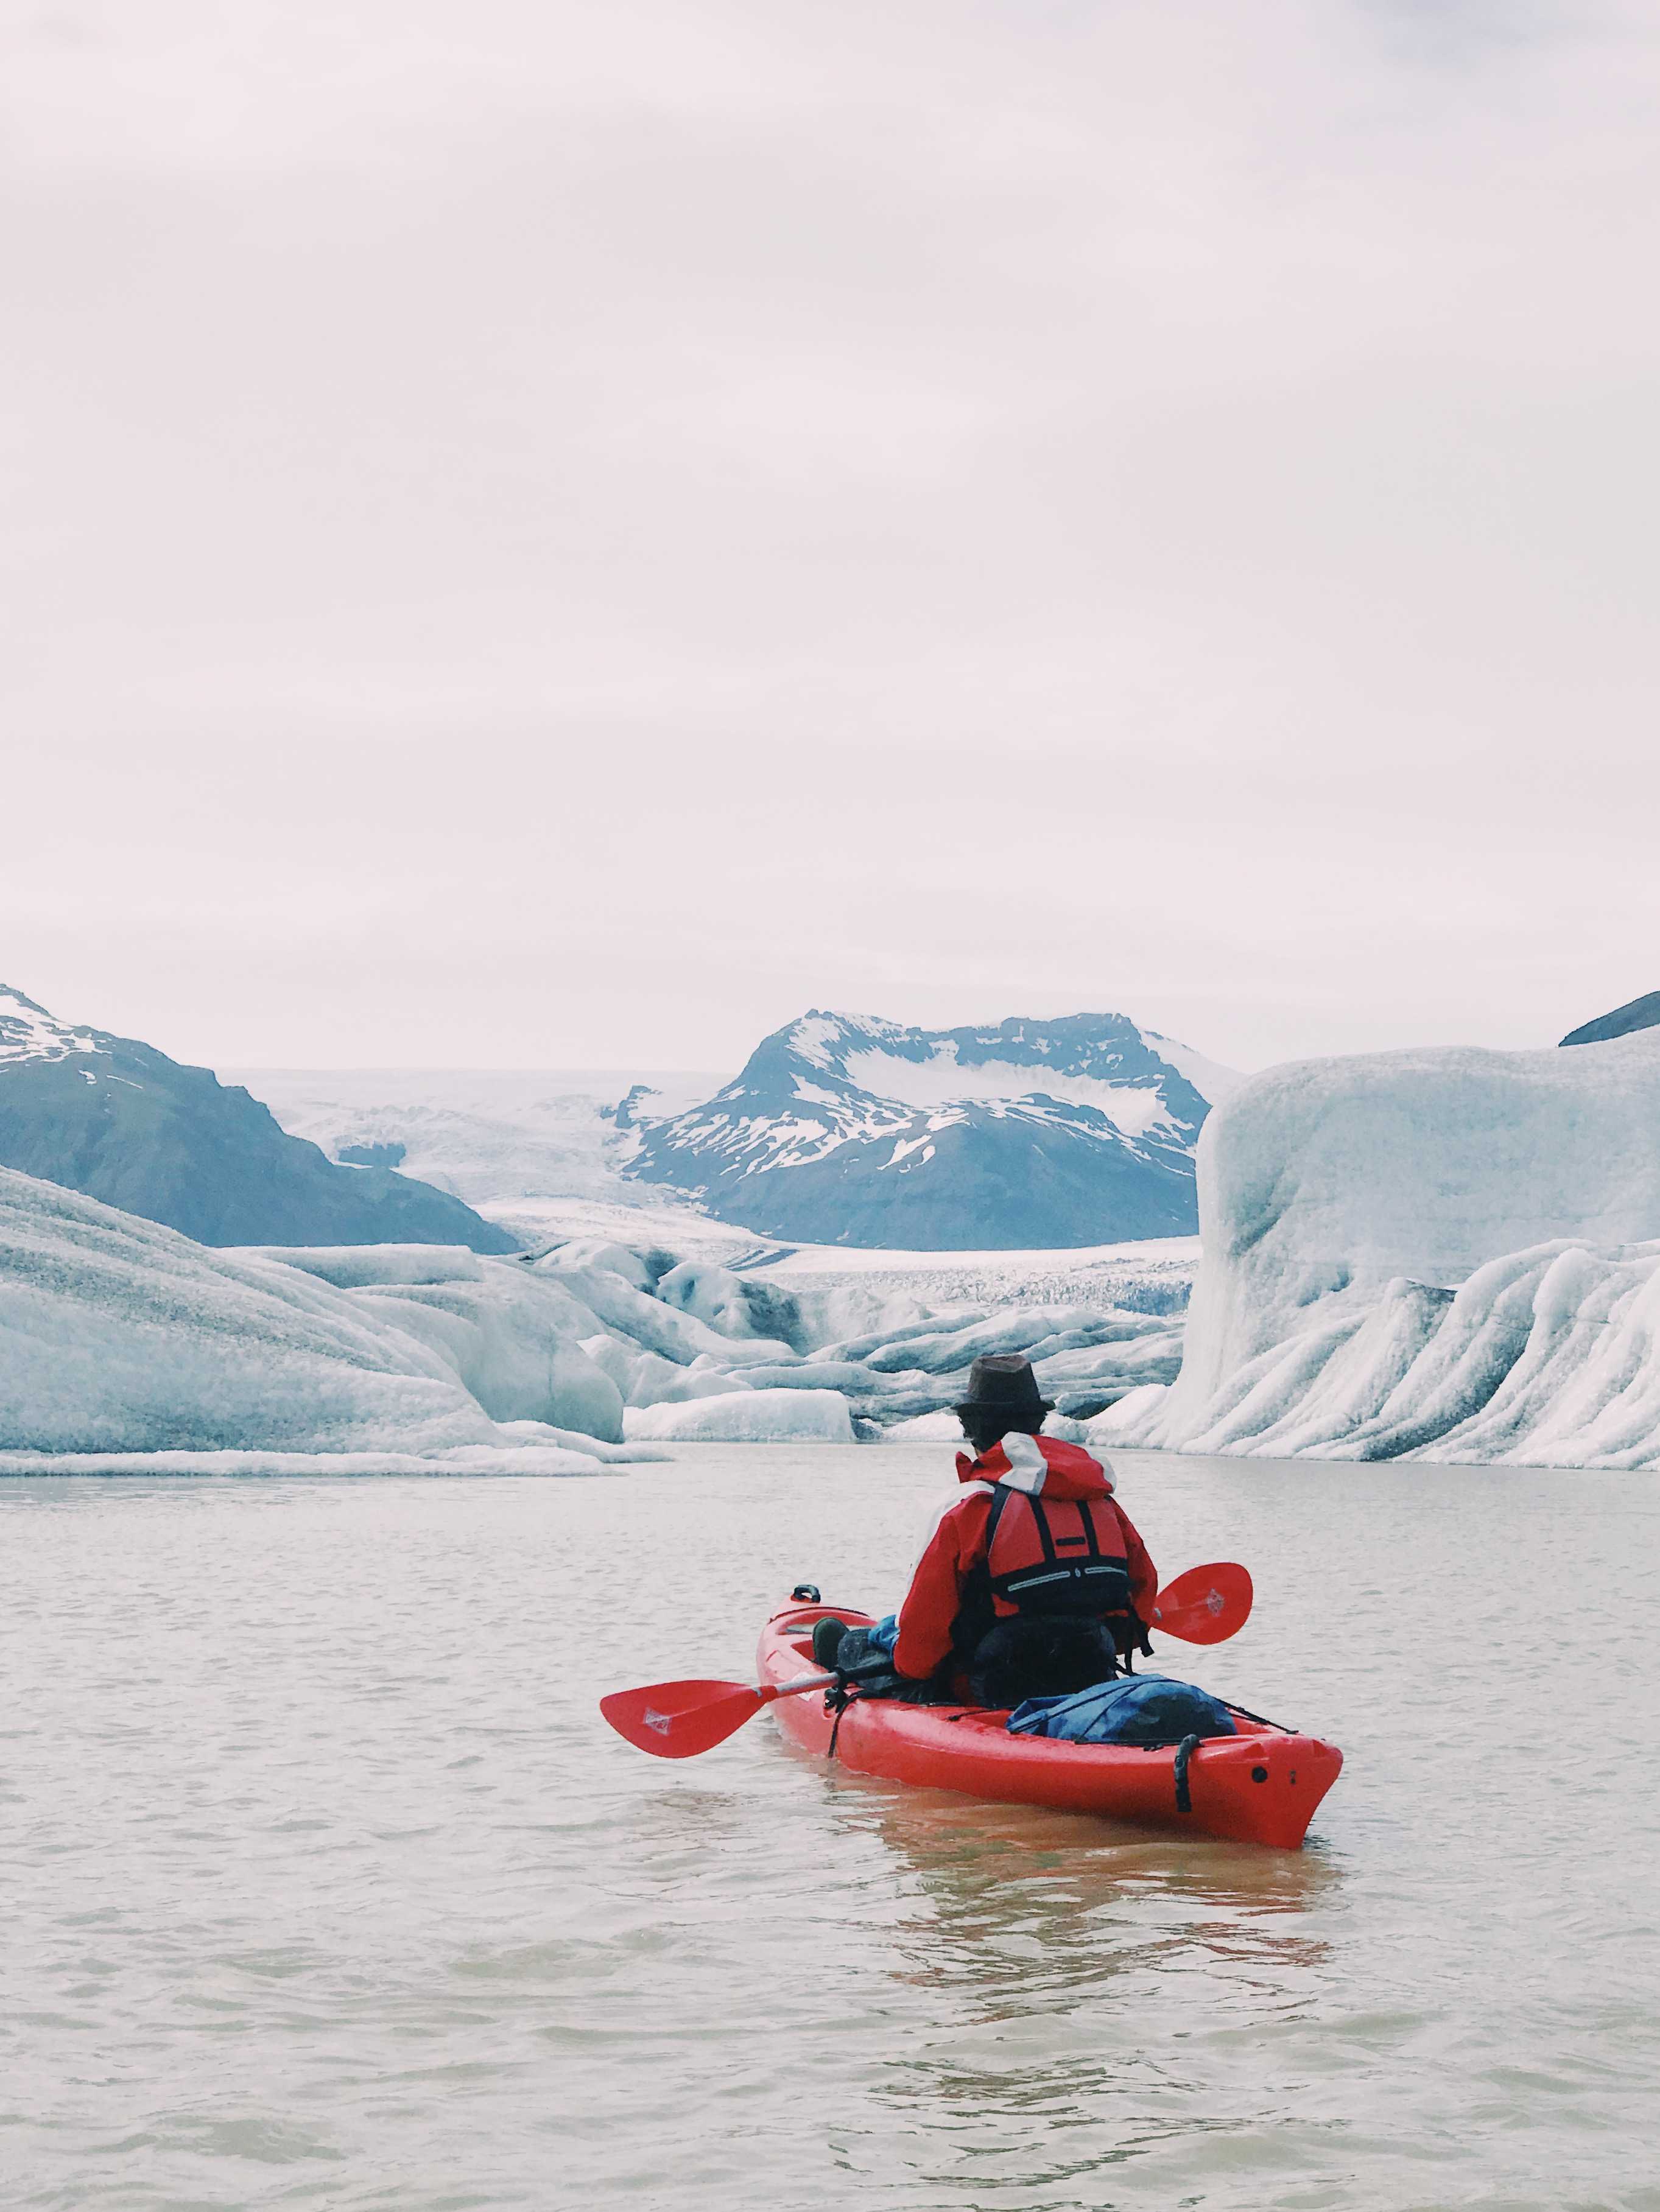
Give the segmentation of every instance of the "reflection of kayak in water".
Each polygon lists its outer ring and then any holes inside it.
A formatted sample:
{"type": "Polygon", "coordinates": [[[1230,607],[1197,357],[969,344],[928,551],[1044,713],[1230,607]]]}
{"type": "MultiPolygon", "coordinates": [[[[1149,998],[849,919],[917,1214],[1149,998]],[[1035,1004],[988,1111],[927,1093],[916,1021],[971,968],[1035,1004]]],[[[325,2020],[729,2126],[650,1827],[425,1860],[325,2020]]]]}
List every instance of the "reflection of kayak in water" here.
{"type": "MultiPolygon", "coordinates": [[[[912,1705],[889,1699],[854,1698],[837,1717],[816,1694],[781,1697],[772,1707],[784,1735],[808,1752],[835,1756],[848,1770],[906,1784],[999,1800],[1194,1830],[1290,1849],[1300,1848],[1311,1817],[1341,1770],[1342,1755],[1335,1747],[1231,1710],[1240,1733],[1189,1743],[1184,1759],[1177,1747],[1088,1744],[1007,1733],[1006,1712],[969,1706],[912,1705]]],[[[797,1680],[812,1666],[812,1631],[816,1621],[831,1615],[855,1626],[871,1625],[872,1615],[816,1602],[790,1605],[770,1618],[761,1635],[757,1660],[763,1686],[797,1680]]]]}

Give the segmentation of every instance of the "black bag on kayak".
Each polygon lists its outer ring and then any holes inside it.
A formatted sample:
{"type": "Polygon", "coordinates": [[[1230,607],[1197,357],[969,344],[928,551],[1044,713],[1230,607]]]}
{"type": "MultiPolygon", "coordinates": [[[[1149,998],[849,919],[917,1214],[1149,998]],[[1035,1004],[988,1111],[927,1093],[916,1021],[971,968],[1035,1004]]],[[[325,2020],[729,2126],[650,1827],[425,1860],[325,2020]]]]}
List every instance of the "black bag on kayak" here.
{"type": "Polygon", "coordinates": [[[1177,1743],[1190,1736],[1203,1738],[1235,1735],[1237,1724],[1220,1701],[1193,1683],[1142,1674],[1103,1682],[1068,1696],[1028,1699],[1012,1713],[1006,1725],[1009,1732],[1083,1743],[1147,1746],[1177,1743]]]}
{"type": "Polygon", "coordinates": [[[965,1671],[974,1702],[995,1710],[1067,1698],[1110,1680],[1117,1671],[1116,1642],[1105,1623],[1062,1616],[1013,1618],[997,1621],[975,1650],[965,1671]]]}

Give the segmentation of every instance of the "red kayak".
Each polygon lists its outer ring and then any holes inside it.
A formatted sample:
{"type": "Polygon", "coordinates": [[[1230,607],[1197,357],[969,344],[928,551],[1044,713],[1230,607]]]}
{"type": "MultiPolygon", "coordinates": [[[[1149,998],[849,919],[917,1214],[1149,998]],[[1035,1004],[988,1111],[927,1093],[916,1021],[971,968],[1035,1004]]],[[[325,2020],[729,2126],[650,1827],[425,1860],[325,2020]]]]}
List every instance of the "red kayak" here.
{"type": "MultiPolygon", "coordinates": [[[[1231,1707],[1240,1734],[1201,1741],[1191,1750],[1179,1792],[1177,1748],[1080,1744],[1007,1733],[1006,1711],[971,1706],[925,1706],[854,1698],[836,1729],[836,1757],[848,1770],[891,1780],[993,1799],[1186,1829],[1287,1849],[1300,1849],[1313,1814],[1341,1771],[1343,1754],[1332,1744],[1247,1717],[1231,1707]]],[[[836,1606],[791,1604],[773,1615],[760,1635],[757,1664],[763,1686],[798,1680],[812,1668],[811,1638],[814,1623],[830,1615],[856,1626],[872,1626],[872,1615],[836,1606]]],[[[773,1706],[780,1727],[792,1741],[813,1753],[828,1754],[836,1720],[819,1695],[780,1697],[773,1706]]]]}

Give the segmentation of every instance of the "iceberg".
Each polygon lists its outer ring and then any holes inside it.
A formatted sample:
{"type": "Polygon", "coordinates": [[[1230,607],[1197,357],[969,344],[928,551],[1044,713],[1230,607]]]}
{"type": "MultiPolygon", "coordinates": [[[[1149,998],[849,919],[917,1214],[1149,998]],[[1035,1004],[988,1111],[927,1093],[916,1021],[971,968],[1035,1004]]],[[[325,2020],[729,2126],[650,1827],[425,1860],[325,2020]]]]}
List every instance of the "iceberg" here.
{"type": "Polygon", "coordinates": [[[498,1425],[463,1384],[452,1361],[404,1325],[394,1301],[339,1288],[284,1261],[201,1246],[179,1232],[12,1170],[0,1170],[0,1450],[13,1455],[53,1455],[58,1464],[86,1455],[238,1454],[399,1456],[434,1464],[457,1452],[546,1452],[545,1471],[587,1471],[603,1463],[597,1446],[573,1454],[569,1435],[547,1424],[498,1425]]]}
{"type": "Polygon", "coordinates": [[[799,1348],[803,1322],[798,1300],[787,1291],[742,1276],[719,1264],[683,1261],[664,1274],[656,1285],[656,1296],[681,1311],[693,1316],[722,1335],[733,1339],[769,1340],[799,1348]]]}
{"type": "Polygon", "coordinates": [[[624,1434],[632,1441],[795,1443],[852,1443],[855,1439],[847,1401],[838,1393],[827,1390],[756,1390],[732,1392],[678,1404],[661,1403],[645,1408],[629,1408],[624,1415],[624,1434]]]}
{"type": "Polygon", "coordinates": [[[912,1416],[891,1425],[883,1431],[881,1439],[883,1443],[917,1443],[953,1444],[959,1449],[965,1446],[961,1424],[955,1414],[946,1410],[938,1410],[912,1416]]]}
{"type": "Polygon", "coordinates": [[[414,1336],[436,1352],[493,1420],[531,1419],[620,1443],[623,1396],[615,1381],[589,1358],[581,1341],[596,1329],[596,1318],[563,1285],[520,1266],[480,1259],[459,1247],[383,1246],[350,1248],[277,1248],[255,1255],[283,1262],[338,1287],[361,1292],[356,1305],[414,1336]]]}
{"type": "Polygon", "coordinates": [[[247,1257],[280,1261],[341,1289],[398,1285],[422,1285],[481,1281],[484,1272],[478,1257],[460,1245],[390,1244],[334,1247],[246,1246],[232,1248],[247,1257]]]}
{"type": "MultiPolygon", "coordinates": [[[[790,1255],[751,1248],[767,1279],[654,1244],[593,1234],[510,1259],[451,1243],[205,1248],[184,1235],[45,1182],[8,1170],[0,1184],[0,1452],[13,1462],[163,1467],[182,1452],[196,1471],[279,1471],[313,1457],[335,1469],[471,1468],[486,1462],[517,1471],[593,1471],[616,1454],[654,1456],[640,1438],[853,1442],[946,1410],[962,1396],[970,1359],[982,1348],[1027,1347],[1062,1413],[1090,1418],[1137,1386],[1173,1376],[1180,1355],[1180,1320],[1114,1306],[1098,1285],[1138,1294],[1122,1260],[1064,1255],[1059,1273],[1027,1252],[1003,1276],[998,1255],[966,1255],[976,1298],[962,1297],[963,1263],[931,1257],[921,1278],[847,1280],[812,1265],[795,1284],[776,1279],[790,1255]]],[[[1174,1267],[1185,1287],[1185,1262],[1165,1253],[1158,1260],[1157,1302],[1167,1304],[1174,1267]]]]}
{"type": "Polygon", "coordinates": [[[1561,1053],[1426,1050],[1291,1065],[1250,1080],[1210,1115],[1198,1150],[1203,1262],[1193,1297],[1183,1363],[1173,1385],[1128,1395],[1090,1422],[1090,1435],[1107,1443],[1250,1456],[1393,1457],[1608,1469],[1660,1465],[1660,1035],[1651,1030],[1561,1053]]]}
{"type": "Polygon", "coordinates": [[[642,1352],[634,1363],[625,1403],[635,1408],[661,1404],[678,1404],[698,1398],[726,1395],[751,1387],[748,1383],[712,1364],[696,1364],[682,1369],[649,1352],[642,1352]]]}
{"type": "Polygon", "coordinates": [[[853,1361],[807,1358],[793,1367],[776,1364],[733,1368],[728,1371],[731,1381],[753,1389],[834,1389],[863,1395],[886,1386],[891,1379],[853,1361]]]}
{"type": "Polygon", "coordinates": [[[912,1368],[935,1374],[966,1369],[975,1358],[988,1353],[1020,1352],[1037,1362],[1049,1352],[1082,1344],[1169,1334],[1167,1327],[1153,1317],[1126,1315],[1107,1316],[1088,1307],[1034,1307],[996,1314],[964,1327],[933,1335],[907,1334],[896,1341],[867,1355],[868,1364],[878,1372],[912,1368]],[[1058,1342],[1062,1336],[1069,1339],[1069,1346],[1058,1342]]]}
{"type": "MultiPolygon", "coordinates": [[[[694,1314],[683,1310],[636,1288],[615,1271],[593,1264],[565,1265],[562,1252],[556,1251],[534,1261],[531,1273],[558,1281],[613,1331],[633,1339],[671,1362],[688,1366],[701,1354],[724,1360],[733,1356],[733,1341],[694,1314]]],[[[758,1338],[745,1339],[742,1350],[751,1362],[763,1356],[782,1362],[791,1362],[798,1356],[788,1343],[758,1338]]]]}
{"type": "Polygon", "coordinates": [[[581,1431],[604,1441],[621,1442],[623,1395],[613,1378],[582,1349],[582,1339],[593,1332],[593,1316],[555,1286],[499,1268],[481,1284],[392,1287],[362,1294],[357,1304],[424,1342],[452,1367],[458,1378],[490,1417],[499,1422],[528,1419],[581,1431]]]}

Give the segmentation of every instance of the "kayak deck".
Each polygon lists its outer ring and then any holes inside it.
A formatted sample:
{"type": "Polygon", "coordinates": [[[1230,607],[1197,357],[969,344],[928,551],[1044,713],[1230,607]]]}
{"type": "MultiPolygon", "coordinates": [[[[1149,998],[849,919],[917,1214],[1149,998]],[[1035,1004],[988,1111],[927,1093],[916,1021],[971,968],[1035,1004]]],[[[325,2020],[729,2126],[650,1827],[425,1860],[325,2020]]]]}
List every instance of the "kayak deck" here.
{"type": "MultiPolygon", "coordinates": [[[[850,1771],[918,1786],[1183,1829],[1288,1849],[1300,1848],[1314,1813],[1341,1770],[1341,1751],[1319,1739],[1249,1719],[1232,1708],[1240,1734],[1200,1741],[1187,1764],[1189,1811],[1178,1811],[1175,1747],[1093,1745],[1008,1734],[1006,1711],[854,1698],[842,1712],[836,1737],[836,1758],[850,1771]]],[[[852,1626],[870,1626],[870,1614],[832,1605],[792,1603],[774,1614],[761,1632],[757,1661],[763,1685],[781,1683],[812,1670],[811,1631],[817,1621],[831,1615],[852,1626]]],[[[802,1748],[824,1756],[830,1752],[835,1717],[812,1692],[778,1699],[772,1709],[785,1735],[802,1748]]]]}

